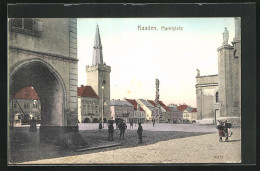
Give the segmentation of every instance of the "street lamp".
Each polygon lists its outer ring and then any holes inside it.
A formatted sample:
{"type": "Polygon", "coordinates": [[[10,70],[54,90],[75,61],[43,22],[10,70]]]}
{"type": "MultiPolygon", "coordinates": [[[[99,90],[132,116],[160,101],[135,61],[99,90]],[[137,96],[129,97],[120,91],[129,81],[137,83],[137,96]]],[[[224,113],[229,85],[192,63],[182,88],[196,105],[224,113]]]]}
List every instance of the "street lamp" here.
{"type": "Polygon", "coordinates": [[[104,88],[105,88],[103,84],[102,86],[102,102],[101,111],[102,109],[101,115],[102,113],[101,118],[101,122],[103,122],[103,129],[104,127],[104,115],[103,117],[104,113],[104,96],[103,98],[104,94],[104,88]]]}

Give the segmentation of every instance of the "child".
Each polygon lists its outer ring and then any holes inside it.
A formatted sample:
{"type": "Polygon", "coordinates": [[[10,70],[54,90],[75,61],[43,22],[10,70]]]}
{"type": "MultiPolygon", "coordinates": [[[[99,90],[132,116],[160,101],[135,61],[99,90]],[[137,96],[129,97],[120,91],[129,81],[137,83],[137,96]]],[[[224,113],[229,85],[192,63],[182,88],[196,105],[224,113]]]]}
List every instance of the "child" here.
{"type": "Polygon", "coordinates": [[[142,142],[142,134],[143,130],[140,122],[139,125],[139,126],[137,131],[140,142],[141,144],[142,142]]]}

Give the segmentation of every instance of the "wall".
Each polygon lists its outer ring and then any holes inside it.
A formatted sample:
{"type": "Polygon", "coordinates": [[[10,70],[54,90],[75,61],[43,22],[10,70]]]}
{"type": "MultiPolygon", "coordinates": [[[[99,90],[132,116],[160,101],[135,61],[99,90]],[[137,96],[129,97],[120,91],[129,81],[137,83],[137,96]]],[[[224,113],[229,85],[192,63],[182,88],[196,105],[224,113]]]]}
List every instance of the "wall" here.
{"type": "MultiPolygon", "coordinates": [[[[39,18],[38,21],[42,22],[43,26],[43,33],[38,37],[12,31],[9,26],[8,39],[8,68],[10,95],[14,94],[22,86],[34,85],[41,99],[42,107],[42,126],[45,125],[45,128],[42,127],[41,132],[45,132],[47,137],[49,132],[55,132],[53,129],[57,130],[56,134],[59,134],[58,129],[62,126],[72,126],[73,128],[77,126],[78,116],[77,93],[77,28],[77,19],[70,19],[66,18],[60,19],[53,19],[39,18]]],[[[53,135],[54,138],[57,135],[53,135]]]]}
{"type": "Polygon", "coordinates": [[[197,76],[196,79],[197,82],[196,87],[196,93],[198,117],[199,120],[209,118],[215,119],[215,113],[214,109],[216,108],[215,105],[215,94],[218,90],[218,75],[210,75],[208,76],[197,76]]]}

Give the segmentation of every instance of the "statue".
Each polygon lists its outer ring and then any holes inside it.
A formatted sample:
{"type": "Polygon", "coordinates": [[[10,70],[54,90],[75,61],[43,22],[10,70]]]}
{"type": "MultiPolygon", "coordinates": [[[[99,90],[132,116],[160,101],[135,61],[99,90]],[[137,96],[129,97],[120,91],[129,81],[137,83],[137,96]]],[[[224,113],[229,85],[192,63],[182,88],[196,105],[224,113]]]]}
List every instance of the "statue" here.
{"type": "Polygon", "coordinates": [[[223,33],[223,41],[222,45],[228,45],[229,34],[229,30],[228,32],[227,27],[225,27],[225,29],[223,33]]]}
{"type": "Polygon", "coordinates": [[[197,77],[201,76],[200,75],[200,70],[199,69],[195,69],[197,70],[197,77]]]}

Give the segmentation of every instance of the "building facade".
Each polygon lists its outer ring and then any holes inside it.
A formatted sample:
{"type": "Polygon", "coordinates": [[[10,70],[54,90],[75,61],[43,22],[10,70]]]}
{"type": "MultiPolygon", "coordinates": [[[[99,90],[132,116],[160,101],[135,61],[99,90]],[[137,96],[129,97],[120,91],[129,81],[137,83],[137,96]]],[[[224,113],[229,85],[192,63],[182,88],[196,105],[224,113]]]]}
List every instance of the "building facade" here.
{"type": "Polygon", "coordinates": [[[14,97],[11,101],[11,107],[14,114],[14,125],[16,126],[24,124],[29,124],[31,120],[35,120],[39,123],[40,123],[41,117],[41,103],[38,95],[34,88],[30,86],[28,86],[20,90],[16,93],[14,97]]]}
{"type": "Polygon", "coordinates": [[[155,107],[146,100],[144,99],[137,99],[136,101],[145,112],[146,116],[146,121],[152,121],[153,117],[155,117],[156,114],[155,107]]]}
{"type": "Polygon", "coordinates": [[[110,105],[111,103],[110,109],[111,107],[111,119],[120,118],[124,120],[126,121],[124,122],[129,122],[134,116],[134,106],[132,104],[125,100],[111,100],[110,105]]]}
{"type": "Polygon", "coordinates": [[[189,124],[190,123],[196,123],[197,121],[197,109],[195,108],[193,108],[189,106],[187,108],[183,110],[183,123],[189,124]]]}
{"type": "Polygon", "coordinates": [[[138,122],[144,123],[146,120],[146,114],[143,108],[141,107],[140,106],[135,99],[124,99],[134,106],[134,114],[132,118],[131,118],[134,122],[135,123],[140,123],[138,122]]]}
{"type": "Polygon", "coordinates": [[[219,107],[220,105],[219,100],[218,81],[218,75],[214,75],[202,76],[198,75],[196,78],[196,83],[197,81],[196,88],[196,95],[198,114],[198,120],[202,120],[203,118],[203,121],[199,121],[199,122],[212,123],[216,123],[216,118],[220,117],[219,116],[219,107]]]}
{"type": "Polygon", "coordinates": [[[182,123],[183,123],[183,112],[177,109],[177,105],[173,107],[168,106],[168,107],[172,112],[171,119],[172,123],[179,123],[177,124],[182,123]]]}
{"type": "Polygon", "coordinates": [[[231,122],[236,123],[241,123],[241,20],[238,16],[233,20],[235,20],[235,37],[231,43],[233,44],[231,46],[228,42],[229,34],[226,28],[223,34],[223,42],[221,46],[217,49],[218,57],[218,75],[212,76],[205,76],[203,77],[198,74],[196,78],[197,81],[196,88],[197,101],[198,115],[199,122],[204,123],[204,121],[207,121],[216,123],[218,119],[227,119],[231,122]]]}
{"type": "MultiPolygon", "coordinates": [[[[159,121],[162,122],[168,122],[168,123],[172,122],[171,117],[172,113],[173,114],[171,110],[161,101],[158,101],[158,106],[160,107],[161,115],[160,117],[159,115],[159,121]]],[[[157,106],[155,102],[151,100],[147,100],[149,103],[155,107],[157,106]]]]}
{"type": "MultiPolygon", "coordinates": [[[[77,19],[69,18],[64,18],[60,19],[54,18],[8,18],[8,66],[9,88],[9,104],[16,92],[29,85],[33,87],[36,90],[41,102],[41,116],[40,137],[41,141],[50,142],[56,142],[63,135],[68,132],[77,132],[78,115],[77,94],[77,77],[78,71],[77,46],[77,19]]],[[[10,124],[13,123],[14,116],[9,105],[9,111],[10,124]]]]}
{"type": "Polygon", "coordinates": [[[97,25],[96,32],[96,33],[94,41],[92,65],[88,66],[86,66],[87,78],[87,85],[91,86],[100,98],[99,106],[99,110],[101,113],[101,119],[105,121],[111,117],[110,108],[110,77],[111,67],[107,65],[103,61],[103,57],[101,40],[100,35],[99,28],[97,25]]]}
{"type": "Polygon", "coordinates": [[[89,123],[91,122],[96,123],[100,122],[101,118],[101,116],[99,106],[100,99],[92,88],[91,86],[80,86],[82,87],[78,87],[78,121],[81,123],[89,123]]]}

